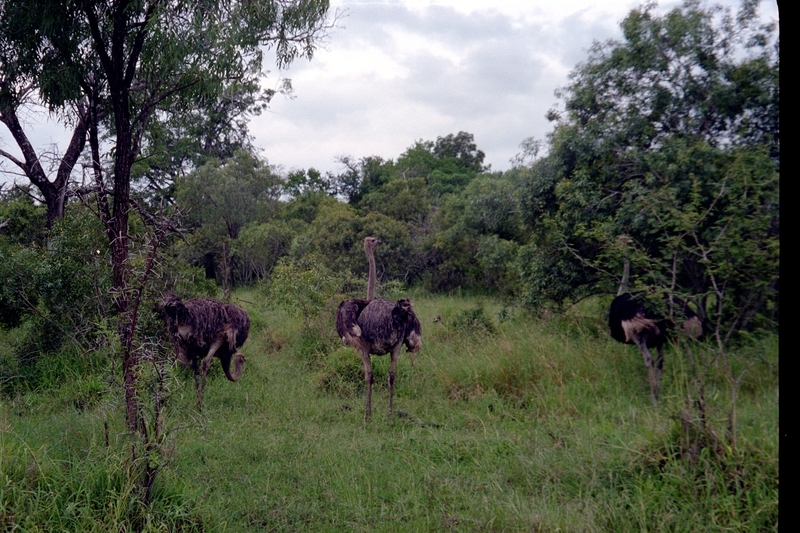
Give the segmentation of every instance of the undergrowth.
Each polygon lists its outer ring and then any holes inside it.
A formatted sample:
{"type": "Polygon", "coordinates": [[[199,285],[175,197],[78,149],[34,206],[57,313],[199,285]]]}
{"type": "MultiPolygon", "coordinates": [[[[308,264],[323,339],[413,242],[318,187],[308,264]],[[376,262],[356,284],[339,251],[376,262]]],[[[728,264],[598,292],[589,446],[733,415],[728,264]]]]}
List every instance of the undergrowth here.
{"type": "Polygon", "coordinates": [[[645,367],[637,350],[607,338],[601,304],[591,300],[561,316],[536,318],[487,299],[409,294],[422,325],[423,350],[414,357],[402,351],[395,388],[395,423],[386,424],[388,357],[374,357],[373,421],[364,424],[364,372],[359,355],[336,336],[332,318],[337,302],[329,302],[318,320],[306,321],[264,300],[263,293],[240,291],[233,299],[251,314],[251,335],[242,349],[248,359],[240,382],[228,383],[215,360],[207,383],[204,411],[196,410],[192,375],[173,368],[163,463],[148,506],[142,504],[133,456],[126,432],[113,366],[100,362],[73,368],[71,377],[45,389],[7,390],[0,411],[0,531],[609,531],[706,530],[769,531],[778,530],[777,336],[768,334],[741,348],[743,361],[758,361],[744,378],[738,396],[738,445],[726,445],[723,417],[726,380],[714,366],[708,379],[710,427],[719,437],[713,442],[699,438],[692,414],[692,381],[680,346],[667,348],[660,405],[652,406],[645,367]]]}

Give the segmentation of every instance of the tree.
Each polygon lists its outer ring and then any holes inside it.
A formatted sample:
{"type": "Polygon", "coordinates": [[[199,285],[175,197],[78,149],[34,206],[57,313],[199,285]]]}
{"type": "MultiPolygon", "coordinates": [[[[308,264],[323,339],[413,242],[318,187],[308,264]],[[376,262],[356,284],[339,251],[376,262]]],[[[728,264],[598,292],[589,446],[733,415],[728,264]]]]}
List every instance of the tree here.
{"type": "Polygon", "coordinates": [[[290,173],[284,186],[284,193],[293,198],[297,198],[304,195],[333,193],[331,183],[332,179],[329,176],[323,177],[321,173],[312,167],[307,170],[297,170],[290,173]]]}
{"type": "Polygon", "coordinates": [[[332,177],[334,191],[345,198],[350,203],[358,206],[366,195],[377,191],[390,183],[401,179],[408,182],[414,178],[424,178],[429,200],[437,206],[443,195],[460,191],[478,174],[489,169],[483,167],[484,153],[476,148],[473,135],[465,132],[460,132],[456,135],[450,134],[444,137],[438,137],[436,141],[417,141],[399,156],[396,162],[375,156],[363,158],[357,161],[347,156],[340,157],[339,162],[345,167],[345,171],[338,175],[332,177]]]}
{"type": "Polygon", "coordinates": [[[41,201],[47,208],[47,226],[51,227],[55,219],[63,216],[67,195],[69,178],[86,144],[88,116],[83,102],[78,102],[75,106],[75,115],[71,140],[64,154],[47,154],[55,168],[55,177],[51,180],[43,164],[46,154],[38,154],[25,131],[18,115],[20,108],[26,107],[33,98],[32,91],[29,85],[23,85],[23,80],[15,79],[10,71],[6,43],[0,43],[0,113],[0,120],[10,132],[22,155],[22,160],[4,150],[0,150],[0,155],[17,167],[22,173],[41,193],[41,201]]]}
{"type": "Polygon", "coordinates": [[[132,169],[132,182],[137,191],[152,208],[163,201],[174,202],[175,180],[211,160],[229,160],[238,150],[253,151],[248,129],[248,119],[270,101],[274,92],[270,90],[259,94],[251,79],[243,84],[231,80],[218,98],[200,100],[185,108],[173,110],[161,120],[150,124],[144,135],[142,153],[132,169]]]}
{"type": "Polygon", "coordinates": [[[298,260],[293,261],[286,258],[282,259],[275,268],[269,286],[268,292],[270,300],[276,304],[295,310],[303,319],[305,336],[311,336],[314,331],[313,325],[321,314],[326,304],[330,302],[341,282],[337,275],[325,266],[317,255],[309,254],[298,260]]]}
{"type": "Polygon", "coordinates": [[[515,278],[514,265],[519,245],[525,241],[525,233],[519,212],[517,179],[519,172],[514,171],[504,174],[484,174],[473,178],[464,189],[447,196],[433,216],[433,229],[426,243],[428,261],[426,271],[428,282],[433,288],[446,289],[457,287],[471,287],[492,290],[500,289],[507,293],[512,292],[512,282],[515,278]]]}
{"type": "Polygon", "coordinates": [[[476,174],[489,169],[483,167],[483,163],[485,156],[484,151],[478,150],[474,140],[474,136],[469,133],[461,131],[457,135],[449,134],[444,137],[438,137],[433,148],[433,154],[438,160],[454,159],[459,167],[464,171],[476,174]]]}
{"type": "Polygon", "coordinates": [[[234,279],[235,266],[232,262],[234,243],[239,237],[240,231],[249,223],[265,223],[274,217],[280,208],[278,199],[284,186],[283,180],[272,172],[267,163],[247,152],[239,151],[228,161],[211,160],[185,177],[178,179],[176,185],[176,197],[178,205],[189,213],[188,222],[194,229],[192,252],[206,264],[207,271],[216,275],[214,257],[218,257],[222,272],[222,283],[226,290],[234,279]]]}
{"type": "Polygon", "coordinates": [[[185,177],[179,179],[177,185],[177,198],[180,206],[190,212],[189,222],[197,226],[212,227],[215,233],[223,234],[232,239],[237,239],[240,229],[249,221],[266,221],[273,216],[278,206],[278,199],[284,185],[282,179],[273,172],[266,162],[249,152],[237,151],[229,161],[212,160],[185,177]]]}
{"type": "Polygon", "coordinates": [[[381,213],[400,221],[421,223],[429,213],[430,207],[426,198],[425,180],[420,178],[401,179],[391,181],[378,189],[363,196],[360,204],[366,212],[374,212],[381,213]]]}
{"type": "MultiPolygon", "coordinates": [[[[529,294],[538,301],[544,298],[559,302],[599,291],[611,291],[621,272],[621,258],[613,252],[617,236],[627,233],[649,257],[672,254],[663,244],[665,217],[648,203],[658,191],[670,190],[675,207],[697,202],[709,209],[728,201],[729,188],[720,193],[719,185],[743,153],[767,153],[777,172],[779,163],[778,90],[778,55],[771,39],[772,28],[759,25],[754,2],[745,2],[737,17],[720,8],[704,8],[699,2],[689,1],[660,17],[652,3],[632,11],[622,24],[625,41],[594,45],[586,62],[579,65],[571,75],[572,83],[562,91],[566,111],[558,116],[555,130],[549,135],[549,154],[525,169],[526,176],[521,198],[522,214],[536,237],[522,252],[526,260],[523,273],[529,294]]],[[[689,296],[705,293],[711,281],[699,274],[698,260],[689,256],[680,259],[681,273],[672,289],[689,296]]],[[[712,211],[702,220],[711,227],[717,224],[722,211],[712,211]]],[[[765,206],[759,212],[773,218],[775,211],[765,206]]],[[[763,171],[754,169],[755,175],[764,176],[763,171]]]]}
{"type": "Polygon", "coordinates": [[[136,361],[131,346],[133,338],[129,313],[128,267],[129,245],[128,223],[130,210],[132,169],[142,150],[148,127],[172,111],[189,108],[189,103],[218,98],[226,87],[226,79],[254,80],[262,73],[263,46],[275,48],[279,66],[284,66],[301,56],[311,56],[321,35],[326,31],[327,0],[240,2],[145,0],[59,2],[55,0],[34,0],[30,2],[2,2],[3,48],[16,50],[14,68],[2,73],[12,84],[31,83],[44,103],[62,111],[86,101],[89,114],[88,127],[93,172],[98,192],[98,206],[111,247],[114,289],[123,357],[123,369],[130,430],[139,427],[134,385],[136,361]],[[107,176],[101,160],[101,125],[110,136],[114,161],[107,176]]]}
{"type": "Polygon", "coordinates": [[[283,220],[277,220],[267,223],[249,223],[242,229],[237,240],[232,243],[232,251],[239,260],[237,277],[247,283],[268,278],[280,258],[288,254],[290,250],[295,231],[289,223],[283,220]]]}

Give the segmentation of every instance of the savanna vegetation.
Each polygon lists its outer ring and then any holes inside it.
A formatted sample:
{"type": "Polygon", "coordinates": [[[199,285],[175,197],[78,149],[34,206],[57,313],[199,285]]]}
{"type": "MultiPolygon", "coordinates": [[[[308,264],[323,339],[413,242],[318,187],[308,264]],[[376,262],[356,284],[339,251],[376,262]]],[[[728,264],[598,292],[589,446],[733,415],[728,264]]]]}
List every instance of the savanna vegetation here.
{"type": "MultiPolygon", "coordinates": [[[[562,104],[548,113],[554,127],[546,139],[525,139],[510,171],[492,171],[467,131],[415,142],[395,158],[342,157],[338,175],[307,168],[285,174],[254,154],[246,123],[275,94],[259,92],[263,47],[274,47],[281,65],[312,53],[336,17],[326,1],[196,2],[35,2],[0,2],[0,117],[24,158],[0,150],[5,176],[20,175],[0,189],[0,522],[3,531],[479,531],[778,530],[779,222],[779,46],[773,27],[761,25],[755,1],[745,0],[736,12],[690,0],[668,12],[646,3],[623,19],[621,40],[595,44],[559,94],[562,104]],[[382,416],[363,422],[364,376],[359,356],[336,336],[332,318],[341,299],[365,295],[367,264],[361,245],[368,234],[383,241],[376,253],[380,297],[410,297],[423,326],[423,351],[401,356],[392,426],[382,416]],[[227,383],[217,362],[212,366],[203,410],[197,409],[191,375],[176,364],[157,303],[169,292],[184,298],[211,296],[245,307],[252,321],[243,378],[227,383]],[[652,404],[640,353],[609,338],[606,316],[627,260],[632,268],[631,288],[678,325],[669,302],[678,297],[700,316],[705,333],[699,340],[676,333],[668,349],[659,404],[652,404]],[[20,116],[39,103],[75,130],[49,172],[29,142],[20,116]]],[[[374,413],[386,410],[388,362],[375,356],[374,413]]]]}

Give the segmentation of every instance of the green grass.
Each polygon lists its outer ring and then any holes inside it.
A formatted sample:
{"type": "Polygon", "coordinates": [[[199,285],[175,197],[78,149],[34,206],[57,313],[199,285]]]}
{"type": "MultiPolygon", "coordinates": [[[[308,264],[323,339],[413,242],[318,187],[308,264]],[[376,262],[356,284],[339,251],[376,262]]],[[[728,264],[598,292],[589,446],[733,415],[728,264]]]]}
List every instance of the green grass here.
{"type": "MultiPolygon", "coordinates": [[[[602,303],[588,302],[566,317],[535,319],[488,299],[411,294],[423,328],[423,349],[412,361],[407,353],[401,356],[395,390],[395,423],[386,423],[388,357],[374,357],[373,422],[364,425],[363,372],[352,348],[342,348],[331,325],[304,336],[301,321],[260,304],[258,292],[238,293],[252,320],[245,371],[239,383],[229,383],[215,364],[207,387],[203,413],[196,411],[192,378],[180,372],[168,413],[169,437],[153,505],[143,513],[136,510],[136,494],[125,474],[130,467],[119,394],[102,393],[103,377],[84,376],[59,389],[6,398],[0,407],[2,462],[0,470],[0,529],[26,531],[68,530],[307,531],[637,531],[778,530],[778,449],[777,337],[767,337],[757,347],[774,366],[754,366],[741,386],[737,448],[691,454],[676,446],[688,383],[686,358],[668,349],[659,407],[651,404],[645,367],[637,350],[611,341],[604,329],[602,303]]],[[[726,393],[724,378],[714,378],[709,385],[720,398],[726,393]]]]}

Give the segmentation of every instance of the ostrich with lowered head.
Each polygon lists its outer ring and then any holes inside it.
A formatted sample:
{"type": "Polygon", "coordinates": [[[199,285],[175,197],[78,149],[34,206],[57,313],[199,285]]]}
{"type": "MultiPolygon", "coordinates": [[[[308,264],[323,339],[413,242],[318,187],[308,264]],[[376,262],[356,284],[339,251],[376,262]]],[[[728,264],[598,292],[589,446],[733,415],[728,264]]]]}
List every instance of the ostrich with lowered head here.
{"type": "MultiPolygon", "coordinates": [[[[644,298],[627,292],[627,285],[630,275],[630,264],[626,254],[624,257],[624,267],[622,280],[616,296],[610,306],[608,322],[612,338],[622,343],[638,345],[647,367],[653,403],[657,403],[659,384],[663,366],[663,347],[667,340],[667,335],[671,327],[671,322],[659,314],[648,310],[644,298]],[[655,362],[648,348],[657,348],[658,355],[655,362]]],[[[673,297],[673,301],[686,319],[681,327],[690,336],[697,338],[702,330],[701,322],[697,314],[684,302],[673,297]]],[[[618,238],[624,247],[628,241],[628,236],[618,238]]]]}
{"type": "Polygon", "coordinates": [[[183,301],[178,296],[170,295],[165,297],[160,306],[166,319],[169,334],[173,344],[177,360],[193,370],[196,389],[198,407],[202,407],[206,377],[214,356],[220,359],[223,371],[228,380],[235,382],[240,378],[246,357],[237,351],[244,343],[248,337],[250,324],[249,318],[245,310],[233,304],[226,303],[210,298],[196,298],[183,301]],[[231,371],[231,364],[233,359],[234,366],[231,371]]]}
{"type": "Polygon", "coordinates": [[[344,342],[354,347],[361,356],[364,367],[366,387],[366,401],[365,422],[371,419],[371,388],[374,380],[370,356],[390,354],[388,422],[392,423],[393,409],[393,390],[397,359],[404,343],[408,351],[416,354],[421,348],[421,325],[413,310],[409,298],[401,298],[395,302],[384,299],[374,299],[376,271],[375,261],[373,253],[375,248],[381,241],[373,237],[367,237],[364,241],[364,249],[369,262],[368,288],[366,300],[357,299],[345,300],[339,305],[336,315],[336,326],[337,332],[344,342]]]}

